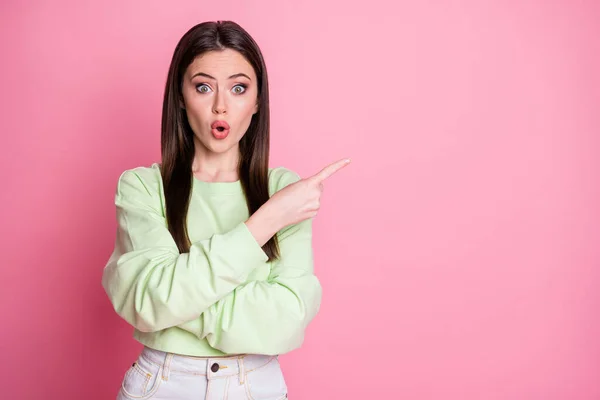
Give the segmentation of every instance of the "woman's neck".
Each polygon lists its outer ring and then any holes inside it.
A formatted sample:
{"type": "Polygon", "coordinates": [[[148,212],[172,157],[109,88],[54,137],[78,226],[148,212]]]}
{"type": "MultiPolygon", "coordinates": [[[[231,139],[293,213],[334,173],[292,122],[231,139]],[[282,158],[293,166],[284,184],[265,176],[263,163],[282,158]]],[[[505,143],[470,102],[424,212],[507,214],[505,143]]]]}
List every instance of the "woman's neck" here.
{"type": "Polygon", "coordinates": [[[224,153],[214,153],[207,151],[196,151],[192,167],[192,171],[195,177],[203,181],[212,182],[234,182],[239,180],[238,164],[239,160],[239,151],[236,149],[231,149],[235,151],[224,153]]]}

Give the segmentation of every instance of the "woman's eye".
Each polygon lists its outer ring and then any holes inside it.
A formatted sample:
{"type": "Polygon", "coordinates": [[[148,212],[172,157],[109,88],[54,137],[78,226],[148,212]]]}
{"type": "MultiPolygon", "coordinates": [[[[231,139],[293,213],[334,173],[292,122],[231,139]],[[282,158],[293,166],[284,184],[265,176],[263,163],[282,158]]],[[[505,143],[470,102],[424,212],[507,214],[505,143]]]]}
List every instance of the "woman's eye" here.
{"type": "Polygon", "coordinates": [[[245,92],[246,88],[244,85],[238,85],[234,86],[233,90],[235,94],[241,94],[245,92]],[[239,89],[241,90],[238,90],[239,89]]]}
{"type": "Polygon", "coordinates": [[[210,89],[208,85],[204,84],[201,84],[196,86],[197,91],[201,93],[207,93],[210,89]]]}
{"type": "MultiPolygon", "coordinates": [[[[206,84],[200,84],[196,86],[197,91],[201,93],[207,93],[211,91],[210,87],[206,84]]],[[[246,86],[244,85],[238,85],[234,86],[233,91],[236,94],[241,94],[245,92],[246,90],[246,86]]]]}

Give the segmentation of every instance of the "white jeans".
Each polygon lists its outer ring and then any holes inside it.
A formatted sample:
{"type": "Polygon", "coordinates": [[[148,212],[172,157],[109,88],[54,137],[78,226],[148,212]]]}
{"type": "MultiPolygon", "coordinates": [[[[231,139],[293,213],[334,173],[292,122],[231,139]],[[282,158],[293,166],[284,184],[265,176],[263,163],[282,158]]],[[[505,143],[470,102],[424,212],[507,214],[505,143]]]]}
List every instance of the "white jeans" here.
{"type": "Polygon", "coordinates": [[[223,399],[234,400],[240,399],[249,400],[275,400],[287,398],[287,388],[277,356],[257,355],[247,355],[220,357],[194,357],[162,352],[145,346],[136,361],[126,372],[116,400],[140,400],[145,399],[168,400],[219,400],[223,399]]]}

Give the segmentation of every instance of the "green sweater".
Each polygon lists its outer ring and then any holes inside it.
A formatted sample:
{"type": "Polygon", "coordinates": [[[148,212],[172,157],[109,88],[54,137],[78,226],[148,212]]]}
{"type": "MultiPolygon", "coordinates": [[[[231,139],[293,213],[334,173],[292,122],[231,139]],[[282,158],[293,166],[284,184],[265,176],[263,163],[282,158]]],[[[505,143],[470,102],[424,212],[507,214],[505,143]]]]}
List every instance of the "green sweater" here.
{"type": "MultiPolygon", "coordinates": [[[[148,167],[139,167],[124,172],[119,179],[115,199],[118,226],[114,251],[104,269],[102,284],[116,312],[134,328],[134,338],[146,346],[167,352],[197,356],[251,353],[272,355],[286,353],[301,346],[306,328],[318,311],[321,299],[321,286],[313,271],[312,234],[312,218],[289,226],[277,232],[281,257],[271,263],[244,223],[249,216],[241,182],[205,182],[194,178],[187,221],[191,247],[188,253],[181,254],[166,226],[163,188],[158,163],[148,167]]],[[[283,167],[269,169],[270,195],[301,178],[297,174],[283,167]]]]}

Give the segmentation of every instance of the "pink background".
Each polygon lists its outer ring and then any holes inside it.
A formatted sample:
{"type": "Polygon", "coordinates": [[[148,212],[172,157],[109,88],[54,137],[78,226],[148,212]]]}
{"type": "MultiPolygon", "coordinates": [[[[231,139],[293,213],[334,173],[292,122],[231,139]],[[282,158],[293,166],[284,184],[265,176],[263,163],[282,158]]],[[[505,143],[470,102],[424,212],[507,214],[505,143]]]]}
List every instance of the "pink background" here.
{"type": "Polygon", "coordinates": [[[0,376],[3,399],[114,399],[121,379],[141,347],[131,337],[132,329],[114,313],[100,285],[102,269],[113,247],[115,228],[113,196],[118,175],[126,169],[160,160],[159,128],[163,86],[172,52],[183,32],[203,20],[233,19],[254,35],[264,53],[270,76],[272,104],[272,166],[284,165],[305,176],[342,157],[352,157],[353,163],[328,181],[315,227],[315,265],[325,290],[321,312],[309,329],[304,348],[281,357],[292,399],[600,399],[600,268],[600,160],[600,78],[600,3],[592,1],[326,1],[142,1],[82,2],[4,1],[0,7],[2,193],[0,376]]]}

